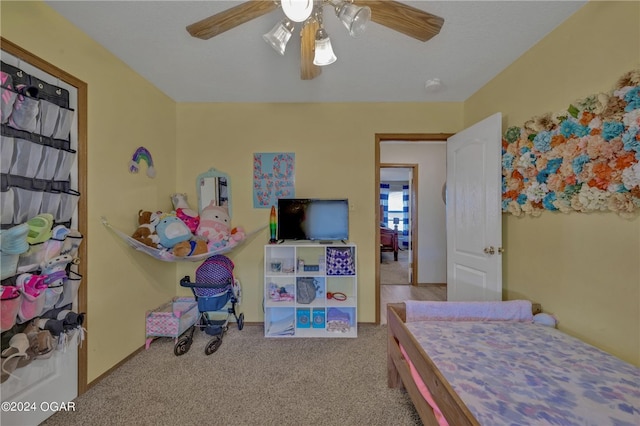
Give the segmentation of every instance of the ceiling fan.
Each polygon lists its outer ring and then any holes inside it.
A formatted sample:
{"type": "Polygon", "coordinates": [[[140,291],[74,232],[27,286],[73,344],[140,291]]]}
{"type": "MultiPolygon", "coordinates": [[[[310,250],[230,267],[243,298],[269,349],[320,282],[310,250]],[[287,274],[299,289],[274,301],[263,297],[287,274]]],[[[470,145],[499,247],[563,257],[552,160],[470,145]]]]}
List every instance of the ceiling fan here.
{"type": "Polygon", "coordinates": [[[331,48],[329,39],[323,27],[323,6],[328,5],[335,9],[336,14],[354,37],[363,32],[366,24],[370,20],[411,37],[424,42],[438,34],[444,23],[444,19],[435,15],[396,1],[385,0],[250,0],[194,23],[185,27],[191,36],[206,40],[270,12],[281,6],[286,17],[269,32],[262,37],[283,55],[284,48],[293,30],[293,21],[302,24],[301,37],[301,79],[310,80],[321,74],[321,66],[330,64],[336,59],[331,48]]]}

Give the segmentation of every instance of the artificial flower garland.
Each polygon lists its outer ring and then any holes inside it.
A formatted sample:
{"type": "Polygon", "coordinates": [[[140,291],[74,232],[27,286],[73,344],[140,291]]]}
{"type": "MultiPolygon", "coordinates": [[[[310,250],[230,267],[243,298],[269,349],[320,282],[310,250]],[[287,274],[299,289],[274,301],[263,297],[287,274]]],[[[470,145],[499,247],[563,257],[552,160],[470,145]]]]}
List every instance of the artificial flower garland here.
{"type": "Polygon", "coordinates": [[[640,208],[640,70],[633,70],[621,76],[612,92],[593,95],[572,103],[567,110],[554,114],[547,113],[529,120],[521,127],[509,127],[505,133],[502,142],[502,210],[517,216],[526,215],[539,216],[542,211],[577,212],[612,211],[626,218],[633,218],[640,208]]]}

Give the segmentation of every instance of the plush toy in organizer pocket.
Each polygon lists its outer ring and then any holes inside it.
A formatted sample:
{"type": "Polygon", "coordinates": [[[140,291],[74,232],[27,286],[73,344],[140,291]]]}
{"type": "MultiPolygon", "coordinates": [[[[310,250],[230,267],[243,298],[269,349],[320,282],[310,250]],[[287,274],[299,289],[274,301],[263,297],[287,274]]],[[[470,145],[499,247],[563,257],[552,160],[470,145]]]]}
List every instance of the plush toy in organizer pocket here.
{"type": "Polygon", "coordinates": [[[172,248],[177,244],[181,242],[190,240],[192,238],[192,234],[186,224],[177,217],[172,215],[168,215],[161,219],[155,229],[160,241],[160,245],[166,248],[172,248]]]}

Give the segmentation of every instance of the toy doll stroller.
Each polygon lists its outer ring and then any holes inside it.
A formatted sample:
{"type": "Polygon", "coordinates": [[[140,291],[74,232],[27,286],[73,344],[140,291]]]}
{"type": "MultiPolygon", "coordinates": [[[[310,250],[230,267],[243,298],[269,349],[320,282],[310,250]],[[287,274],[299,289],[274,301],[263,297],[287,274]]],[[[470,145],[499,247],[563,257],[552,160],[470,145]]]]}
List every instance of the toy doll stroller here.
{"type": "Polygon", "coordinates": [[[206,259],[196,270],[195,275],[196,279],[195,283],[190,282],[190,277],[186,276],[180,280],[180,286],[191,288],[197,302],[200,316],[196,324],[181,336],[176,343],[174,349],[174,355],[179,356],[188,351],[193,341],[193,337],[196,327],[204,330],[206,334],[213,337],[205,347],[205,354],[210,355],[220,347],[224,333],[228,330],[229,316],[234,315],[239,331],[244,327],[244,313],[237,314],[236,307],[240,300],[240,285],[233,275],[234,263],[224,255],[215,255],[206,259]],[[224,318],[218,318],[223,314],[224,318]]]}

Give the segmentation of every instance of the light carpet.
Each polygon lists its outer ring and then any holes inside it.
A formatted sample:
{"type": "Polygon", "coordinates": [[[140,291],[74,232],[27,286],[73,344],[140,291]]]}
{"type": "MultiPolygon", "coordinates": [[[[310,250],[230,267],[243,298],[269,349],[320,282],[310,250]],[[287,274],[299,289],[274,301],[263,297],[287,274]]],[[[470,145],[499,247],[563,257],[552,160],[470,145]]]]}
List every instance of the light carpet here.
{"type": "Polygon", "coordinates": [[[225,336],[218,351],[208,356],[204,354],[204,348],[210,337],[199,331],[189,352],[178,357],[173,354],[173,339],[164,338],[154,341],[148,350],[139,353],[75,400],[76,412],[59,412],[42,424],[47,426],[100,425],[172,425],[176,424],[247,425],[421,425],[420,420],[405,390],[387,388],[386,367],[386,326],[360,325],[357,338],[289,338],[283,339],[263,338],[263,326],[249,324],[239,331],[234,323],[225,336]]]}

